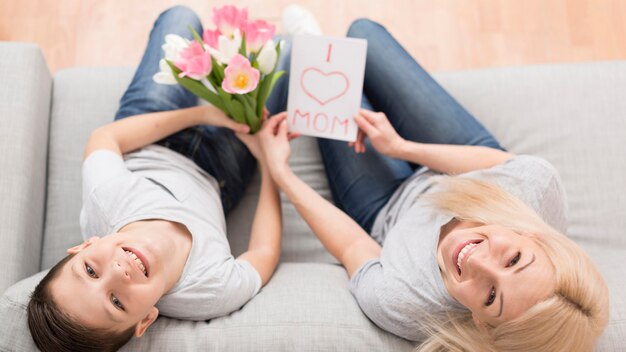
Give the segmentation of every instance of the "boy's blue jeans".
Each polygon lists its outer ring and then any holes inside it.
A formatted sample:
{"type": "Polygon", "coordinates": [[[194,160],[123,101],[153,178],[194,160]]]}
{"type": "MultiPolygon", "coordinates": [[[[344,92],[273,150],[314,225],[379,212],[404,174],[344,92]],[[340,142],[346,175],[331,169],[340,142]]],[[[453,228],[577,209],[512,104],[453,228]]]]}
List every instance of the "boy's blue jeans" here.
{"type": "MultiPolygon", "coordinates": [[[[353,22],[347,36],[368,39],[368,45],[362,106],[373,111],[383,111],[399,134],[406,139],[426,143],[480,145],[502,149],[492,135],[433,80],[382,26],[372,21],[362,19],[353,22]]],[[[400,184],[420,166],[381,155],[368,142],[365,154],[357,154],[343,142],[319,138],[318,143],[335,204],[359,223],[365,230],[369,231],[377,214],[400,184]]],[[[143,57],[130,85],[122,97],[115,119],[151,112],[171,110],[195,106],[198,98],[178,85],[162,85],[152,81],[152,76],[159,71],[159,62],[163,55],[162,45],[166,34],[176,34],[189,39],[193,39],[187,25],[192,25],[199,34],[203,31],[199,18],[192,10],[182,6],[177,6],[164,11],[155,22],[143,57]]],[[[236,205],[243,195],[256,167],[256,160],[230,130],[211,126],[197,126],[182,131],[157,142],[188,157],[214,177],[220,185],[223,205],[226,215],[236,205]]],[[[276,85],[266,104],[271,115],[286,110],[289,77],[285,75],[276,85]]],[[[290,70],[290,48],[287,40],[277,69],[290,70]]]]}
{"type": "MultiPolygon", "coordinates": [[[[132,80],[121,100],[119,109],[116,114],[115,120],[139,114],[185,108],[197,105],[197,97],[178,85],[162,85],[153,81],[153,75],[160,71],[159,62],[164,56],[162,47],[166,34],[176,34],[193,41],[193,37],[187,26],[192,25],[198,33],[202,33],[203,29],[197,14],[188,8],[181,6],[176,6],[163,12],[154,23],[145,52],[132,80]]],[[[157,142],[162,145],[182,154],[191,159],[200,167],[216,178],[221,188],[221,197],[225,214],[229,213],[240,200],[255,171],[256,161],[245,145],[228,129],[205,125],[186,129],[157,142]]],[[[282,78],[277,84],[266,105],[272,114],[285,110],[287,89],[286,79],[282,78]]],[[[279,61],[279,69],[289,67],[289,59],[287,55],[279,61]]],[[[285,47],[285,53],[289,49],[285,47]]]]}

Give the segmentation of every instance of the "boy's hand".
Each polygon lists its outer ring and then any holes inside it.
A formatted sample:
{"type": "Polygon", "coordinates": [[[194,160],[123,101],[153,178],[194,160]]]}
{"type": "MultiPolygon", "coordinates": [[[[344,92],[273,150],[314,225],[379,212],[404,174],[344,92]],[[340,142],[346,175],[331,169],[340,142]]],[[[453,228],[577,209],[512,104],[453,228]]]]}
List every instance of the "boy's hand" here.
{"type": "MultiPolygon", "coordinates": [[[[254,157],[263,165],[265,164],[264,162],[263,155],[260,144],[259,139],[259,135],[260,131],[254,135],[249,135],[249,131],[241,132],[235,131],[236,137],[245,144],[254,157]]],[[[269,112],[265,106],[264,110],[264,114],[262,122],[262,126],[264,126],[266,122],[269,115],[269,112]]]]}
{"type": "Polygon", "coordinates": [[[248,133],[250,129],[248,125],[235,122],[234,120],[230,118],[222,111],[212,105],[203,105],[199,107],[201,109],[200,124],[202,124],[228,128],[232,130],[237,133],[248,133]]]}

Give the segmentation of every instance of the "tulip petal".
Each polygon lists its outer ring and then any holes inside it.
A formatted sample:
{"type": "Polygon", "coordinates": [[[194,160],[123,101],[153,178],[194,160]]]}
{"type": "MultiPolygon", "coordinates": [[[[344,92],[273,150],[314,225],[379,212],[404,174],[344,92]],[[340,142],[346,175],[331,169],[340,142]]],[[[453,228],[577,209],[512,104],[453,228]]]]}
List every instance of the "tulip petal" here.
{"type": "Polygon", "coordinates": [[[272,72],[276,65],[278,59],[274,41],[270,39],[265,44],[261,50],[257,58],[257,62],[259,66],[259,70],[264,74],[268,74],[272,72]]]}

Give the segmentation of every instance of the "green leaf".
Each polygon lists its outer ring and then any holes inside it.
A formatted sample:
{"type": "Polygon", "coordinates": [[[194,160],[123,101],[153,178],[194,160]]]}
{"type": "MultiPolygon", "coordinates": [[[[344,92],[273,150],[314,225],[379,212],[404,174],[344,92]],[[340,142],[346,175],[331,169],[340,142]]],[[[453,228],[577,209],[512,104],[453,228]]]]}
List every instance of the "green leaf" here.
{"type": "MultiPolygon", "coordinates": [[[[276,72],[274,71],[264,77],[263,82],[259,90],[258,95],[255,96],[257,100],[256,112],[258,116],[262,117],[263,111],[264,106],[265,108],[265,103],[278,79],[287,72],[283,71],[276,72]]],[[[277,53],[277,60],[273,70],[277,67],[281,52],[280,41],[278,41],[275,46],[275,49],[277,53]]]]}
{"type": "Polygon", "coordinates": [[[222,101],[218,95],[212,92],[200,82],[186,77],[179,77],[181,70],[176,67],[170,60],[166,60],[172,71],[177,82],[186,89],[198,97],[205,100],[218,108],[223,111],[227,112],[226,108],[222,101]]]}
{"type": "Polygon", "coordinates": [[[256,115],[254,109],[248,104],[245,105],[245,111],[246,117],[250,122],[251,120],[250,127],[250,132],[253,134],[260,130],[262,120],[256,115]]]}
{"type": "Polygon", "coordinates": [[[276,53],[277,55],[277,59],[275,63],[273,69],[272,67],[272,71],[273,73],[276,68],[280,59],[281,51],[280,42],[282,41],[279,41],[275,46],[276,53]]]}
{"type": "Polygon", "coordinates": [[[242,110],[239,106],[235,106],[236,101],[232,99],[232,95],[224,91],[221,87],[217,87],[217,90],[228,111],[229,116],[234,120],[239,123],[246,123],[245,117],[242,110]]]}
{"type": "Polygon", "coordinates": [[[240,54],[245,57],[247,57],[246,42],[245,36],[245,32],[243,33],[242,34],[242,38],[241,45],[239,50],[239,54],[240,54]]]}
{"type": "Polygon", "coordinates": [[[257,103],[256,110],[257,116],[262,116],[263,110],[265,103],[277,81],[280,78],[287,72],[283,71],[277,71],[279,72],[274,72],[266,76],[261,86],[257,99],[257,103]]]}
{"type": "Polygon", "coordinates": [[[256,103],[257,99],[261,84],[257,84],[257,87],[252,91],[249,94],[253,100],[253,106],[256,106],[256,103]]]}
{"type": "Polygon", "coordinates": [[[217,80],[213,75],[209,75],[208,77],[207,75],[207,79],[211,84],[214,88],[220,87],[221,86],[219,82],[217,80]]]}
{"type": "Polygon", "coordinates": [[[281,56],[281,45],[280,47],[281,42],[280,39],[276,45],[275,44],[275,49],[277,53],[277,59],[275,64],[271,71],[273,71],[275,70],[277,66],[281,56]]]}
{"type": "Polygon", "coordinates": [[[250,132],[253,134],[257,132],[260,128],[260,119],[255,115],[253,107],[250,105],[249,96],[245,95],[235,94],[233,96],[243,105],[244,115],[248,125],[250,126],[250,132]]]}
{"type": "Polygon", "coordinates": [[[203,41],[199,34],[198,34],[194,28],[190,23],[188,26],[189,29],[192,33],[195,39],[202,47],[204,49],[203,41]]]}
{"type": "Polygon", "coordinates": [[[258,53],[251,53],[250,57],[250,61],[254,67],[255,63],[256,64],[255,68],[258,68],[257,57],[258,57],[258,53]]]}
{"type": "Polygon", "coordinates": [[[247,124],[245,117],[244,109],[243,105],[240,102],[235,99],[234,98],[231,102],[234,113],[234,115],[238,116],[238,118],[234,118],[235,121],[239,123],[243,123],[247,124]]]}
{"type": "Polygon", "coordinates": [[[216,79],[218,82],[222,82],[224,78],[224,67],[216,61],[216,59],[212,56],[211,55],[212,67],[212,74],[214,74],[216,79]]]}
{"type": "Polygon", "coordinates": [[[268,91],[272,79],[274,75],[274,73],[269,73],[271,74],[266,75],[262,81],[257,88],[259,92],[258,91],[257,98],[257,103],[256,110],[257,116],[262,116],[263,111],[264,103],[267,98],[263,99],[264,96],[269,96],[269,94],[266,94],[268,91]]]}

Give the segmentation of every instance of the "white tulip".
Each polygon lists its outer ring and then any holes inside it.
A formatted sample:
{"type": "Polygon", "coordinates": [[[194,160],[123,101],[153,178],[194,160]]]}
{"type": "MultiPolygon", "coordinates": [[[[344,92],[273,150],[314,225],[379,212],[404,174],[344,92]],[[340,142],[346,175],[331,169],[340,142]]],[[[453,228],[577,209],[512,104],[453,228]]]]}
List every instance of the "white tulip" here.
{"type": "Polygon", "coordinates": [[[231,58],[238,54],[239,50],[241,46],[242,38],[239,30],[236,30],[232,39],[224,35],[220,35],[218,39],[218,50],[205,45],[205,48],[207,48],[212,56],[221,64],[228,64],[231,58]]]}
{"type": "Polygon", "coordinates": [[[264,45],[259,54],[257,58],[258,66],[259,64],[259,69],[263,74],[267,74],[271,73],[274,69],[276,65],[277,59],[278,59],[277,54],[275,47],[275,43],[270,38],[264,45]]]}
{"type": "Polygon", "coordinates": [[[169,34],[165,36],[165,43],[161,46],[165,53],[165,59],[171,61],[175,61],[179,59],[181,51],[189,46],[189,41],[181,36],[173,34],[169,34]]]}
{"type": "Polygon", "coordinates": [[[172,85],[177,84],[177,82],[172,71],[170,67],[165,60],[166,59],[161,59],[159,63],[160,70],[161,71],[153,75],[153,79],[156,83],[163,84],[167,84],[172,85]]]}

